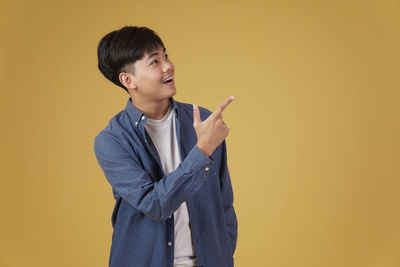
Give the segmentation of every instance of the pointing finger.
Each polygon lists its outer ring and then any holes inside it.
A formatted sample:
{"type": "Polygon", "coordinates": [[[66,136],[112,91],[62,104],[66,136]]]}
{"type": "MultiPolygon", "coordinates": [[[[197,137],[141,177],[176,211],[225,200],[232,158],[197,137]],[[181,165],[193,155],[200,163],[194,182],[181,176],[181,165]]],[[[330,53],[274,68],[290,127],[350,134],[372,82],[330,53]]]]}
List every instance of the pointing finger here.
{"type": "Polygon", "coordinates": [[[215,115],[213,116],[216,116],[220,115],[229,104],[233,101],[234,97],[235,96],[231,96],[225,100],[220,106],[213,114],[215,115]]]}

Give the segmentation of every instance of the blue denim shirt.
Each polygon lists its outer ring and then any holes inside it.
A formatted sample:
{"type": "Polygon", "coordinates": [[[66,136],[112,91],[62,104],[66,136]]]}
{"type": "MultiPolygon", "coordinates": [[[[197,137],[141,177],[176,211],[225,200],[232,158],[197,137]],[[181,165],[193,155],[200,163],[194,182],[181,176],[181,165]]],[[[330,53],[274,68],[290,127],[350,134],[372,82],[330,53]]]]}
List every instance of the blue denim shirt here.
{"type": "MultiPolygon", "coordinates": [[[[197,147],[197,136],[193,127],[193,108],[191,104],[179,102],[170,97],[170,101],[176,115],[176,131],[182,160],[176,170],[165,175],[155,146],[145,128],[147,116],[135,107],[129,98],[125,109],[113,117],[106,128],[96,136],[94,146],[96,157],[108,181],[111,185],[116,202],[111,218],[113,229],[112,241],[109,262],[109,267],[172,267],[174,259],[174,213],[185,200],[187,204],[198,267],[229,267],[234,265],[233,255],[236,247],[237,235],[237,219],[233,205],[233,194],[229,171],[227,165],[227,152],[225,140],[218,146],[209,158],[197,147]]],[[[207,109],[199,107],[201,120],[204,120],[212,113],[207,109]]]]}

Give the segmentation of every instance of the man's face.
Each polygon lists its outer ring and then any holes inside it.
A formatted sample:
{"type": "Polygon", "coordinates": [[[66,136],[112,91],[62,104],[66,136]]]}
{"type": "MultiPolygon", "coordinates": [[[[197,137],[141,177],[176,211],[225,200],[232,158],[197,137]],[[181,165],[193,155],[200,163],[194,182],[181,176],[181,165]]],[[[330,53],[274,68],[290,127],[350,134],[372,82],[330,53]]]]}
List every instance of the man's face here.
{"type": "Polygon", "coordinates": [[[174,64],[169,60],[164,47],[159,46],[158,49],[154,50],[149,53],[146,53],[142,59],[135,62],[135,72],[134,79],[136,87],[135,93],[146,101],[155,101],[167,99],[176,94],[176,90],[174,82],[174,64]],[[167,82],[164,81],[168,78],[172,78],[167,82]]]}

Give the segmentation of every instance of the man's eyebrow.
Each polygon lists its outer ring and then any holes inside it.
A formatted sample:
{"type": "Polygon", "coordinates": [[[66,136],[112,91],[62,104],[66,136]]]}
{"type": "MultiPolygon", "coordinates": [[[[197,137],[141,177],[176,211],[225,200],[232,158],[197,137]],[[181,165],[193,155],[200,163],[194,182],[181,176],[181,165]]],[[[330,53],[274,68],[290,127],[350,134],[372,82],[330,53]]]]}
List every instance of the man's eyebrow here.
{"type": "MultiPolygon", "coordinates": [[[[147,58],[146,61],[147,61],[154,56],[158,55],[160,53],[156,52],[151,53],[147,58]]],[[[163,52],[167,51],[166,50],[165,46],[163,49],[163,52]]]]}

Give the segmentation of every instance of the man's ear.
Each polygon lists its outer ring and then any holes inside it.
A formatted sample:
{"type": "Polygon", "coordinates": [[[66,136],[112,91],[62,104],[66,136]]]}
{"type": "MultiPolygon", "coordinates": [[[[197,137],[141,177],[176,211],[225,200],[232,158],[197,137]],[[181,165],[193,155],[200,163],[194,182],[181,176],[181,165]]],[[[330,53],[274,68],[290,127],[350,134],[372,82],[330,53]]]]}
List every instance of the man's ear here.
{"type": "Polygon", "coordinates": [[[136,89],[136,84],[134,75],[130,73],[122,72],[119,75],[119,81],[128,89],[136,89]]]}

